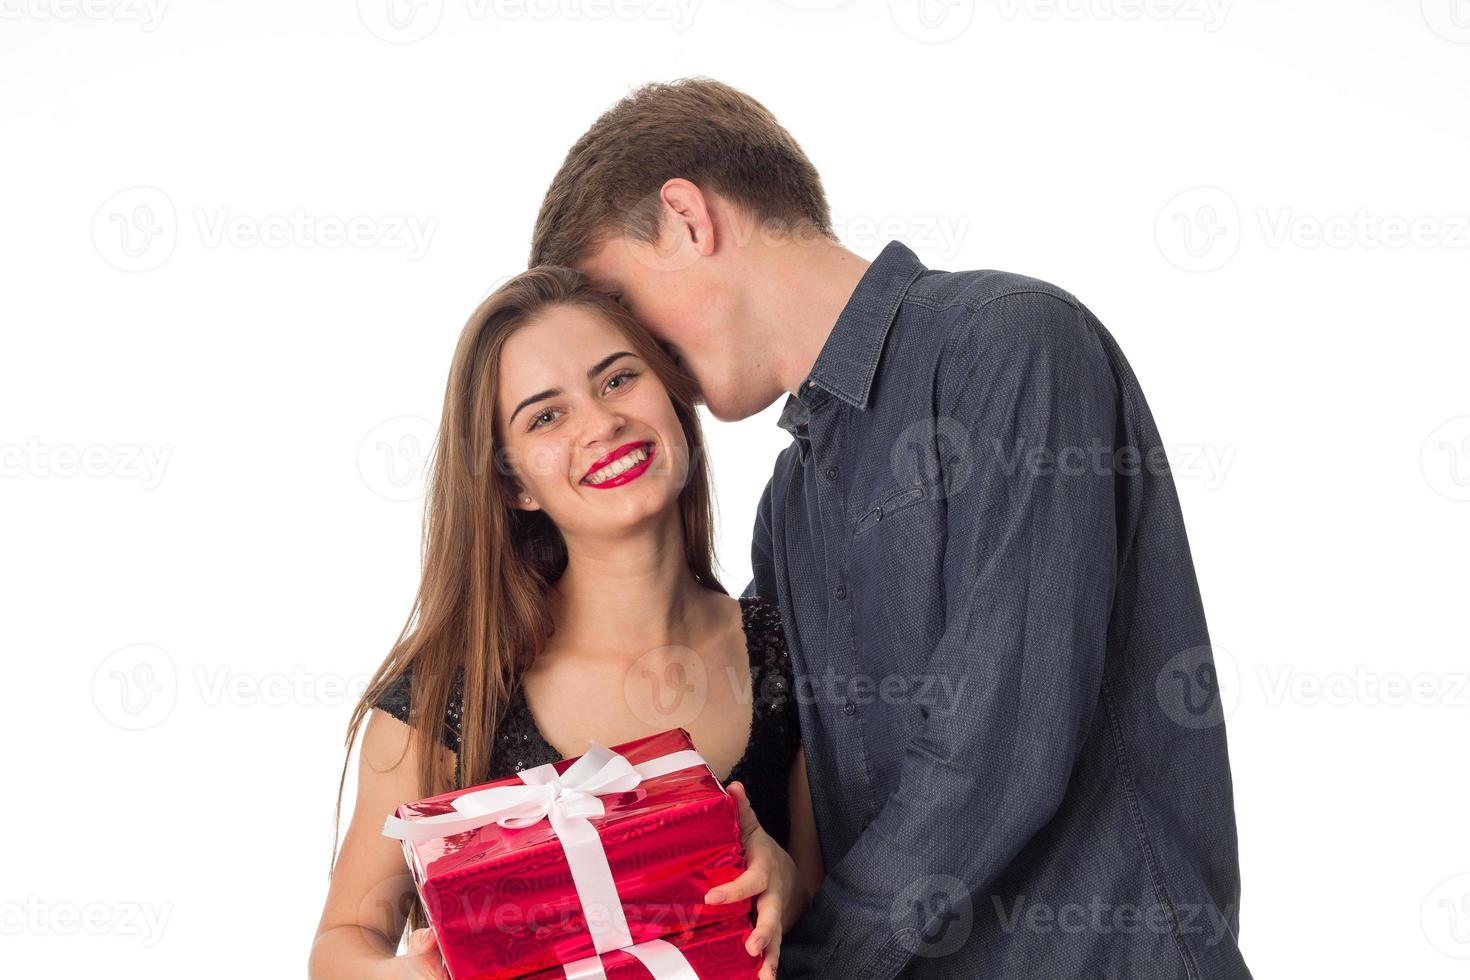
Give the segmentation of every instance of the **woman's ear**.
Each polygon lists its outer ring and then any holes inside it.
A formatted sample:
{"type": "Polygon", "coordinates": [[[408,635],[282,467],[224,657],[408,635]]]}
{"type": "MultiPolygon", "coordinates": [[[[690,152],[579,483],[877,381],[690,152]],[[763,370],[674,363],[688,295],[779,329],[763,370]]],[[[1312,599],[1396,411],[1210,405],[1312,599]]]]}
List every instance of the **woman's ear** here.
{"type": "Polygon", "coordinates": [[[523,490],[519,488],[514,488],[514,498],[511,506],[515,508],[527,511],[534,511],[540,509],[540,505],[534,501],[532,497],[523,490]]]}

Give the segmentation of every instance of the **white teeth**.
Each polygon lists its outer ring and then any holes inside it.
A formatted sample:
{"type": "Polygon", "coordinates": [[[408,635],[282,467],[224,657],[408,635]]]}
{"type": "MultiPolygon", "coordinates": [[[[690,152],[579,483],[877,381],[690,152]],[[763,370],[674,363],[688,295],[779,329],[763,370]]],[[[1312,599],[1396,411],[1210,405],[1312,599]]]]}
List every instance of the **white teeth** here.
{"type": "Polygon", "coordinates": [[[585,482],[592,484],[601,483],[616,476],[647,459],[649,454],[646,446],[640,446],[611,463],[601,468],[585,478],[585,482]]]}

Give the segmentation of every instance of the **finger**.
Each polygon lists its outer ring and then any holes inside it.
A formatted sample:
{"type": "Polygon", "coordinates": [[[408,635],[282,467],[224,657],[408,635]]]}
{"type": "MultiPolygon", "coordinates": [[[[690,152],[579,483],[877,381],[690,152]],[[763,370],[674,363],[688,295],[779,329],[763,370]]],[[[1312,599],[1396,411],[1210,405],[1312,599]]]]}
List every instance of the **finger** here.
{"type": "Polygon", "coordinates": [[[781,941],[779,935],[766,951],[759,975],[762,980],[776,980],[779,955],[781,941]]]}
{"type": "Polygon", "coordinates": [[[781,902],[779,896],[769,891],[761,895],[755,902],[756,921],[751,935],[748,939],[746,945],[747,952],[753,955],[758,954],[779,940],[781,915],[781,902]]]}
{"type": "Polygon", "coordinates": [[[737,901],[754,896],[766,891],[769,885],[769,877],[762,863],[754,862],[738,878],[720,885],[706,894],[705,898],[706,904],[718,904],[737,901]]]}
{"type": "Polygon", "coordinates": [[[738,782],[731,782],[728,787],[732,796],[737,800],[742,839],[748,839],[751,834],[760,829],[760,824],[754,813],[743,785],[738,782]]]}
{"type": "Polygon", "coordinates": [[[425,927],[411,931],[407,946],[410,955],[422,955],[436,950],[437,945],[432,928],[425,927]]]}

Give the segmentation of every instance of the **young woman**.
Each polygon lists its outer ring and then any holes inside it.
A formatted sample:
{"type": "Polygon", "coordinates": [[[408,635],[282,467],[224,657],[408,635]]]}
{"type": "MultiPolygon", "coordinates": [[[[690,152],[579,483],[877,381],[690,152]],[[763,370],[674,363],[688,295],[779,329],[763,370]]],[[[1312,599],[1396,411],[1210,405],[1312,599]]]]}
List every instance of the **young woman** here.
{"type": "Polygon", "coordinates": [[[350,718],[348,752],[362,730],[356,805],[334,869],[308,967],[313,980],[441,976],[442,966],[396,841],[379,834],[384,820],[399,804],[582,753],[591,741],[613,745],[668,728],[685,727],[719,779],[740,802],[747,871],[706,898],[710,903],[756,897],[757,921],[746,948],[762,957],[761,978],[774,980],[781,936],[802,913],[823,876],[799,738],[790,663],[777,610],[762,598],[731,598],[713,575],[711,492],[692,380],[615,300],[593,290],[573,270],[541,266],[515,277],[486,299],[466,324],[453,358],[429,488],[421,585],[408,623],[350,718]],[[411,929],[405,955],[395,955],[407,919],[411,929]]]}

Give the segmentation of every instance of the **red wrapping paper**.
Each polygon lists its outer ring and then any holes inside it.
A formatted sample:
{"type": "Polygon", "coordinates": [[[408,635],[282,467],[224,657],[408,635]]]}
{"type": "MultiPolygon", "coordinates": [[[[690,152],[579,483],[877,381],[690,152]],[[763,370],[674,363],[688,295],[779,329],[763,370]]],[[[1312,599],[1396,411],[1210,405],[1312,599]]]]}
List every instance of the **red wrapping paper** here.
{"type": "MultiPolygon", "coordinates": [[[[762,956],[748,954],[744,947],[751,931],[749,924],[739,920],[727,920],[663,938],[679,949],[701,980],[755,980],[762,961],[762,956]]],[[[655,980],[647,968],[632,954],[620,950],[602,954],[601,963],[608,980],[655,980]]],[[[564,980],[565,973],[561,966],[532,975],[525,980],[564,980]]]]}
{"type": "MultiPolygon", "coordinates": [[[[453,980],[507,980],[547,970],[594,954],[595,949],[562,847],[546,820],[528,828],[506,829],[495,824],[423,842],[403,841],[405,856],[453,980]]],[[[719,922],[746,929],[751,900],[707,906],[702,897],[712,888],[736,878],[744,868],[737,805],[704,765],[645,780],[634,791],[601,796],[606,815],[591,820],[602,841],[634,943],[682,933],[719,922]]],[[[686,730],[676,729],[611,748],[635,765],[694,746],[686,730]]],[[[397,816],[405,821],[451,812],[454,798],[482,787],[470,787],[398,807],[397,816]]],[[[574,757],[554,764],[561,773],[575,761],[574,757]]],[[[521,780],[512,778],[484,785],[518,785],[521,780]]]]}

